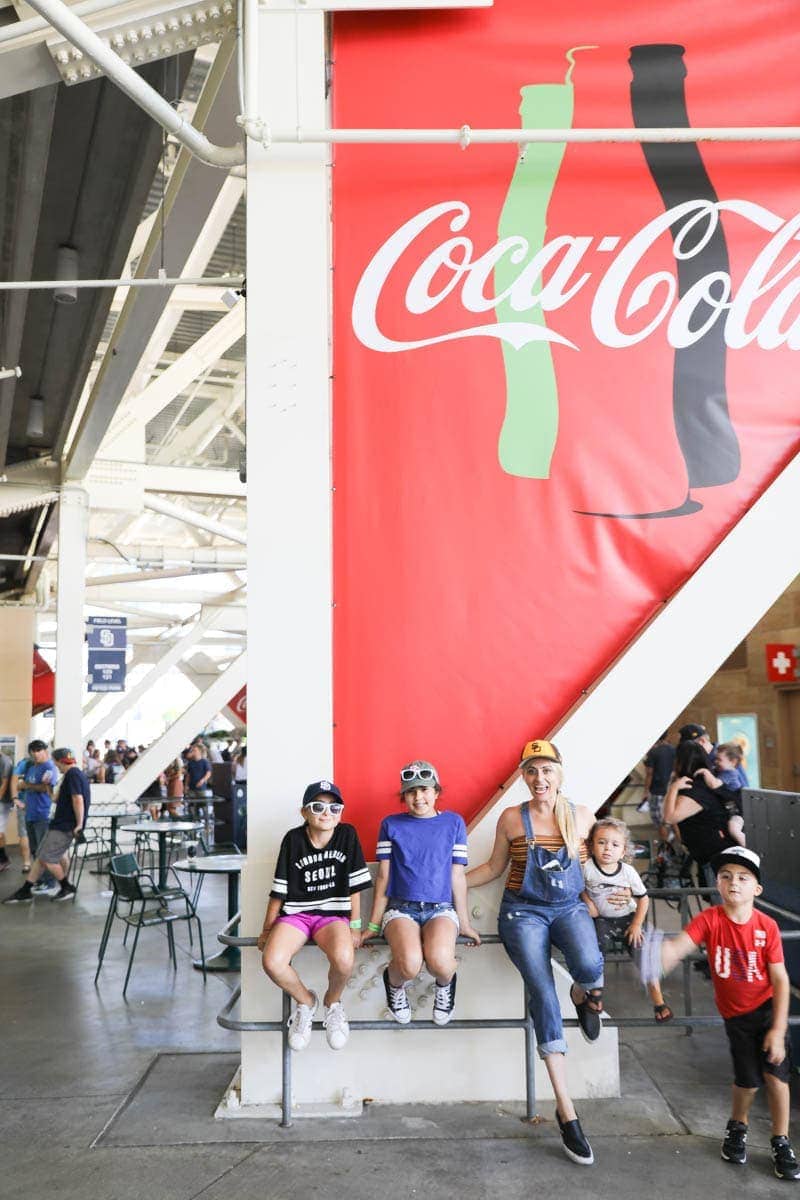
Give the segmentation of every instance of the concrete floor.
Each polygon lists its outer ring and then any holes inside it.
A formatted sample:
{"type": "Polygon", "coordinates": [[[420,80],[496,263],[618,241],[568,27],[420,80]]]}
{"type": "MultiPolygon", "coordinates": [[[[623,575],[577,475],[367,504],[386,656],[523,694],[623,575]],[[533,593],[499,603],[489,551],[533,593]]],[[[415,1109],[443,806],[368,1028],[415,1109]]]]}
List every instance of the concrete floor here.
{"type": "MultiPolygon", "coordinates": [[[[701,1200],[725,1187],[746,1186],[751,1197],[771,1196],[783,1185],[772,1176],[768,1153],[769,1126],[760,1100],[752,1121],[750,1163],[738,1170],[721,1161],[718,1148],[726,1119],[730,1077],[726,1041],[720,1027],[689,1034],[674,1027],[621,1031],[622,1098],[581,1102],[580,1114],[595,1151],[596,1165],[589,1170],[572,1165],[562,1154],[550,1104],[540,1104],[542,1122],[529,1126],[515,1105],[369,1106],[360,1119],[298,1122],[285,1132],[269,1121],[213,1121],[213,1111],[237,1062],[237,1036],[218,1027],[215,1017],[239,976],[202,977],[191,968],[184,926],[179,927],[179,968],[172,972],[161,932],[146,931],[141,940],[126,1003],[121,995],[126,959],[116,933],[97,990],[92,982],[106,905],[101,878],[85,875],[77,903],[0,906],[3,987],[0,991],[0,1026],[4,1031],[0,1125],[4,1154],[0,1199],[126,1200],[144,1195],[150,1200],[215,1200],[238,1192],[274,1200],[375,1200],[425,1196],[476,1200],[501,1194],[554,1198],[577,1186],[586,1198],[701,1200]]],[[[609,969],[608,1008],[615,1013],[647,1015],[646,1001],[627,964],[609,969]]],[[[200,905],[210,952],[216,931],[225,921],[225,882],[209,877],[200,905]]],[[[710,985],[695,977],[695,1012],[711,1011],[710,985]]],[[[22,881],[16,858],[12,869],[0,875],[0,899],[22,881]]],[[[666,993],[677,1006],[680,989],[676,980],[666,993]]]]}

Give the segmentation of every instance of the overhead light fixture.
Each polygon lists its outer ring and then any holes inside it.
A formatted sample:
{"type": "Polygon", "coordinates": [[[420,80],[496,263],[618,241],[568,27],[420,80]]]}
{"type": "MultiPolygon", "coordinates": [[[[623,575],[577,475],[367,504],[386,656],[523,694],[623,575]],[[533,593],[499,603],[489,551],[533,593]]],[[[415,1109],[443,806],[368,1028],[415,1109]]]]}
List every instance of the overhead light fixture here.
{"type": "Polygon", "coordinates": [[[22,372],[20,367],[18,366],[12,368],[0,367],[0,381],[1,381],[11,378],[21,378],[22,372]]]}
{"type": "MultiPolygon", "coordinates": [[[[63,245],[58,248],[56,278],[65,281],[78,280],[78,253],[75,248],[67,245],[63,245]]],[[[60,304],[74,304],[77,299],[77,287],[66,284],[56,288],[54,294],[55,301],[60,304]]]]}
{"type": "Polygon", "coordinates": [[[28,416],[26,428],[26,436],[30,439],[35,439],[44,437],[44,427],[45,405],[44,399],[38,396],[30,397],[29,403],[28,416]]]}

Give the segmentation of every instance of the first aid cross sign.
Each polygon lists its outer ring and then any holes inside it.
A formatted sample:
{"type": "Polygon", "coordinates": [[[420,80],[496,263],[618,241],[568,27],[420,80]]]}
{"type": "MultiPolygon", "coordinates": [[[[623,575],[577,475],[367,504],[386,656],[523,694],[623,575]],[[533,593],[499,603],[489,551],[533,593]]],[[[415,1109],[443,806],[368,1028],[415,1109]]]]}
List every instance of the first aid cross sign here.
{"type": "Polygon", "coordinates": [[[790,644],[773,644],[766,644],[766,659],[767,677],[769,681],[778,683],[783,682],[792,682],[800,677],[800,647],[790,644]]]}

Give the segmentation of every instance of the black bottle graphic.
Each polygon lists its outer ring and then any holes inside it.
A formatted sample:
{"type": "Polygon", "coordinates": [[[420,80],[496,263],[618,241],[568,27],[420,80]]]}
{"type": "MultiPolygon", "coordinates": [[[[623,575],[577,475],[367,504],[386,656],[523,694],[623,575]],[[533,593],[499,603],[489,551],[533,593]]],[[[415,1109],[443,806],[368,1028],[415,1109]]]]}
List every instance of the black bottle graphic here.
{"type": "MultiPolygon", "coordinates": [[[[701,339],[690,346],[675,350],[673,381],[673,411],[677,437],[686,464],[690,488],[727,484],[737,478],[741,466],[738,440],[729,416],[726,385],[726,350],[723,320],[717,320],[701,339]]],[[[669,127],[691,127],[686,106],[684,81],[687,73],[682,45],[648,44],[631,47],[629,62],[632,70],[631,99],[634,125],[638,128],[669,127]]],[[[697,143],[676,144],[646,142],[641,144],[647,165],[667,209],[690,200],[701,199],[716,202],[718,198],[705,167],[697,143]]],[[[676,259],[679,295],[683,296],[699,280],[713,271],[729,272],[728,250],[723,228],[719,223],[703,248],[692,257],[676,259]]],[[[695,310],[693,326],[698,327],[712,315],[712,306],[702,300],[695,310]]],[[[691,233],[684,240],[684,250],[692,250],[691,233]]],[[[684,511],[697,510],[698,504],[688,501],[684,511]]],[[[698,225],[697,239],[703,234],[698,225]]]]}

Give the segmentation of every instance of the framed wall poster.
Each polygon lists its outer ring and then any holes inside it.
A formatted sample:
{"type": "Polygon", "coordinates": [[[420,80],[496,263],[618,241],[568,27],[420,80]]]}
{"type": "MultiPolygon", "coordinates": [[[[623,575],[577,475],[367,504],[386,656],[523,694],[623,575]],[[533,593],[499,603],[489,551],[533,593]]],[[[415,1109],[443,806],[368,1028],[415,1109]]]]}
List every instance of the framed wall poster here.
{"type": "Polygon", "coordinates": [[[717,743],[736,742],[742,746],[743,754],[742,765],[747,774],[751,788],[760,788],[759,744],[758,739],[758,719],[756,714],[726,714],[717,716],[717,743]]]}
{"type": "Polygon", "coordinates": [[[0,753],[11,759],[12,763],[16,763],[17,759],[16,754],[16,735],[4,735],[0,734],[0,753]]]}

